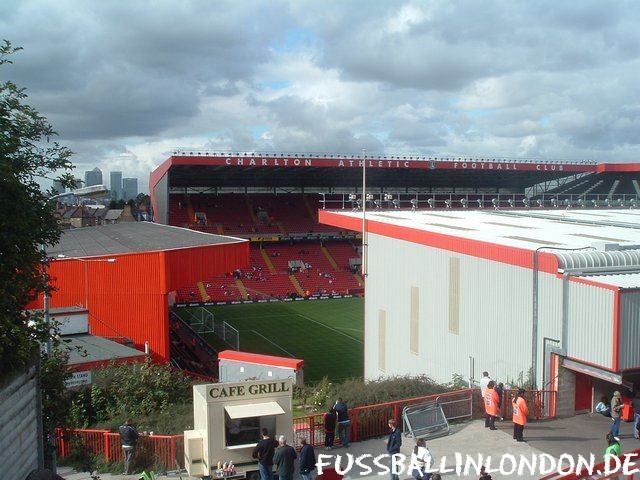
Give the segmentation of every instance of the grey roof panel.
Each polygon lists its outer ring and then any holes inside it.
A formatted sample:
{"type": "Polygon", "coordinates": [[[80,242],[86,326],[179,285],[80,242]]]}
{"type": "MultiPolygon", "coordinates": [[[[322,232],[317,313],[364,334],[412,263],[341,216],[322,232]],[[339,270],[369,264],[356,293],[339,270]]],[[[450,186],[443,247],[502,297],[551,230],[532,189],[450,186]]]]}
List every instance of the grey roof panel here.
{"type": "Polygon", "coordinates": [[[64,230],[58,244],[47,249],[47,255],[54,257],[60,255],[68,257],[85,257],[151,251],[159,251],[201,246],[242,242],[247,240],[230,237],[210,234],[188,229],[163,225],[147,222],[125,222],[121,223],[64,230]]]}

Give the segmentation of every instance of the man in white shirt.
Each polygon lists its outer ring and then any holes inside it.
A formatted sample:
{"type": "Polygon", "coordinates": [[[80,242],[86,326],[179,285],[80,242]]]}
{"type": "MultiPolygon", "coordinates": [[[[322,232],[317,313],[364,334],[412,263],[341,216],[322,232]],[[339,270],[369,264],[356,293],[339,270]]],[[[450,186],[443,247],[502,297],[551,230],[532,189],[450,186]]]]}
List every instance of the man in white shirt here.
{"type": "MultiPolygon", "coordinates": [[[[490,374],[486,371],[483,372],[483,376],[479,381],[481,392],[482,400],[484,405],[485,399],[485,394],[488,385],[492,380],[489,375],[490,374]]],[[[488,428],[490,427],[489,422],[489,415],[485,414],[485,427],[488,428]]]]}
{"type": "Polygon", "coordinates": [[[484,371],[483,373],[483,377],[479,381],[481,392],[482,397],[484,398],[485,392],[489,382],[491,381],[491,379],[488,372],[484,371]]]}

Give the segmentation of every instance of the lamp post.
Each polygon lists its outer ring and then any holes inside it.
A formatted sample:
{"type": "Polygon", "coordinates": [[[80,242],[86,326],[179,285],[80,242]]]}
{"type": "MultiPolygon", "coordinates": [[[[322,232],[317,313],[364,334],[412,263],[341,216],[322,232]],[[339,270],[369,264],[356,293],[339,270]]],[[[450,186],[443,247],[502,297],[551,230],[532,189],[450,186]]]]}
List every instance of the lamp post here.
{"type": "Polygon", "coordinates": [[[368,275],[367,252],[368,248],[366,226],[366,204],[367,200],[366,185],[366,149],[362,148],[362,155],[363,159],[362,168],[362,253],[361,272],[364,280],[368,275]]]}

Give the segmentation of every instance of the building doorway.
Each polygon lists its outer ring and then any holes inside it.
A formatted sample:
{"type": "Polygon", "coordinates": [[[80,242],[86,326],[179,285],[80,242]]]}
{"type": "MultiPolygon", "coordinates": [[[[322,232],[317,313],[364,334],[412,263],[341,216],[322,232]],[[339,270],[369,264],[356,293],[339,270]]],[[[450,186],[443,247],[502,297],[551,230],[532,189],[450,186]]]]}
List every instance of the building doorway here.
{"type": "Polygon", "coordinates": [[[593,404],[592,391],[592,378],[586,374],[575,372],[575,413],[582,413],[591,411],[593,404]]]}

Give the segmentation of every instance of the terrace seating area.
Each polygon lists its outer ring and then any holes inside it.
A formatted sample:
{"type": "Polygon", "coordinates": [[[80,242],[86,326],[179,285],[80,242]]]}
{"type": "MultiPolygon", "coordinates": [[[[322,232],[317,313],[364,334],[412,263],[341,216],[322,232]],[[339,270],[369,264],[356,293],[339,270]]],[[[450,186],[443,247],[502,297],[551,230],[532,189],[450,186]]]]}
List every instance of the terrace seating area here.
{"type": "Polygon", "coordinates": [[[262,247],[254,246],[250,247],[250,263],[249,267],[219,276],[204,279],[196,285],[186,286],[177,292],[177,303],[239,301],[250,299],[257,300],[274,298],[278,299],[319,295],[358,293],[363,287],[361,278],[350,270],[349,259],[359,258],[359,253],[349,242],[327,242],[324,246],[317,243],[304,242],[293,244],[269,244],[262,247]]]}
{"type": "Polygon", "coordinates": [[[615,195],[640,195],[640,192],[637,187],[640,176],[632,174],[610,173],[588,174],[549,191],[545,194],[556,194],[563,195],[567,194],[576,195],[602,195],[600,196],[611,198],[615,195]]]}
{"type": "Polygon", "coordinates": [[[335,228],[317,223],[317,210],[321,207],[320,196],[316,194],[247,194],[210,194],[198,193],[189,195],[181,194],[171,194],[169,202],[169,224],[218,234],[247,236],[268,234],[282,235],[338,232],[335,228]]]}
{"type": "Polygon", "coordinates": [[[195,332],[183,321],[174,314],[172,314],[170,320],[170,353],[172,366],[181,370],[185,370],[191,373],[217,378],[218,377],[217,354],[202,337],[195,332]]]}

